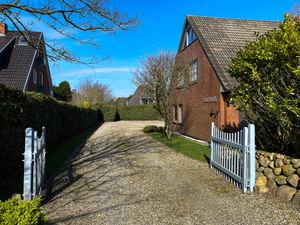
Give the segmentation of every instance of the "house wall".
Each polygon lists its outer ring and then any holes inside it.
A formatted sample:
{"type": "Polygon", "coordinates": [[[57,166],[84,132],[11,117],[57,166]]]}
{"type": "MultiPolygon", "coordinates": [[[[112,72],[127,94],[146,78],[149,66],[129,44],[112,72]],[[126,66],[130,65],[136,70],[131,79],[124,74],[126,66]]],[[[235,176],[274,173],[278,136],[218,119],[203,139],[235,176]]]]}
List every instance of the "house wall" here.
{"type": "Polygon", "coordinates": [[[28,82],[27,91],[33,91],[38,92],[38,86],[41,85],[41,81],[40,72],[43,72],[44,76],[43,77],[43,89],[44,89],[42,93],[47,94],[45,95],[50,95],[51,90],[51,86],[49,82],[47,71],[45,66],[34,66],[31,72],[28,82]],[[37,84],[34,84],[33,81],[33,69],[36,69],[37,71],[37,84]]]}
{"type": "MultiPolygon", "coordinates": [[[[173,130],[189,136],[208,141],[210,138],[210,125],[213,121],[218,127],[225,128],[225,126],[229,127],[228,124],[238,124],[238,112],[234,107],[227,104],[226,102],[228,95],[220,92],[220,83],[213,68],[210,63],[199,41],[197,40],[188,46],[177,55],[177,59],[184,59],[190,64],[197,59],[198,61],[198,80],[181,88],[175,88],[172,94],[173,98],[171,101],[173,105],[183,105],[183,119],[181,124],[173,122],[172,126],[173,130]],[[219,112],[216,114],[211,116],[211,112],[219,112]]],[[[173,121],[173,109],[170,109],[171,115],[171,121],[173,121]]]]}

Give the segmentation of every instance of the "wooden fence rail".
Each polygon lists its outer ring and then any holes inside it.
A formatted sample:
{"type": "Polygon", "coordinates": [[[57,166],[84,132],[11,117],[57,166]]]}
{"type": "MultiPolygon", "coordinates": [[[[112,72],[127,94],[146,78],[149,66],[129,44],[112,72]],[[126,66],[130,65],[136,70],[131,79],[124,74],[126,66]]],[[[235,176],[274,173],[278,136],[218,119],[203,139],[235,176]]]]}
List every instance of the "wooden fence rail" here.
{"type": "Polygon", "coordinates": [[[45,156],[46,152],[45,150],[46,130],[43,126],[41,137],[39,138],[36,131],[31,128],[26,128],[25,133],[25,141],[24,164],[24,176],[23,195],[23,199],[30,200],[40,193],[45,173],[45,156]]]}
{"type": "Polygon", "coordinates": [[[224,132],[219,129],[212,122],[211,127],[211,151],[210,164],[211,168],[215,170],[219,174],[223,176],[232,183],[241,188],[243,192],[249,191],[252,192],[255,184],[255,126],[252,124],[235,133],[228,133],[224,132]]]}

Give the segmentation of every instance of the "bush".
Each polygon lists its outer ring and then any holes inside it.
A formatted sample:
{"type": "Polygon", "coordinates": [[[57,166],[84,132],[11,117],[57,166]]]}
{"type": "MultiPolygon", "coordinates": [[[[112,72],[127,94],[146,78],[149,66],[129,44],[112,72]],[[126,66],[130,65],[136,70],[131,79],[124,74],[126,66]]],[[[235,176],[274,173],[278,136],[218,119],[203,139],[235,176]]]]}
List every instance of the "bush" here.
{"type": "Polygon", "coordinates": [[[146,133],[151,133],[160,131],[160,130],[157,126],[151,125],[147,126],[146,125],[143,129],[143,132],[146,133]]]}
{"type": "Polygon", "coordinates": [[[0,224],[9,225],[13,225],[17,224],[22,225],[37,225],[46,224],[46,218],[43,213],[40,207],[40,199],[36,198],[32,201],[22,200],[19,198],[15,197],[4,202],[0,202],[0,224]]]}
{"type": "Polygon", "coordinates": [[[139,105],[135,106],[120,106],[118,107],[118,111],[120,115],[121,120],[160,120],[161,118],[159,114],[155,108],[154,109],[153,105],[139,105]]]}
{"type": "Polygon", "coordinates": [[[79,108],[63,102],[58,102],[52,98],[38,93],[25,93],[0,85],[0,150],[0,184],[0,199],[4,199],[14,193],[20,193],[22,185],[23,163],[24,139],[24,135],[26,127],[32,127],[41,131],[42,126],[46,126],[46,151],[50,151],[53,147],[62,142],[90,127],[97,123],[101,117],[100,112],[95,110],[79,108]]]}
{"type": "Polygon", "coordinates": [[[100,109],[104,117],[104,121],[108,122],[109,121],[130,120],[160,120],[161,118],[158,113],[154,108],[153,105],[147,105],[127,106],[118,106],[110,104],[96,104],[93,108],[100,109]]]}

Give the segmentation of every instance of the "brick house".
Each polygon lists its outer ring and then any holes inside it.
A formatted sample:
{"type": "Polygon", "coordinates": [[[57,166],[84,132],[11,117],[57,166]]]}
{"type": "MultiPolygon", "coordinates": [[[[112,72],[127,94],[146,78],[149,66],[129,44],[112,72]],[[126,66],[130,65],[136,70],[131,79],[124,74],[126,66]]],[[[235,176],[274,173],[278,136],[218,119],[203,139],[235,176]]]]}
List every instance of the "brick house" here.
{"type": "Polygon", "coordinates": [[[0,83],[6,85],[6,86],[15,88],[24,92],[29,91],[33,91],[43,93],[47,95],[52,95],[52,82],[48,62],[43,34],[40,32],[30,32],[28,37],[25,37],[16,31],[7,31],[7,25],[2,23],[0,26],[0,83]],[[28,43],[28,40],[32,40],[34,47],[28,43]]]}
{"type": "Polygon", "coordinates": [[[135,94],[133,94],[127,98],[127,106],[139,105],[152,104],[153,102],[153,101],[144,91],[142,86],[138,86],[134,93],[135,94]]]}
{"type": "Polygon", "coordinates": [[[210,125],[212,121],[222,129],[232,131],[238,128],[242,119],[242,115],[237,111],[235,107],[229,104],[229,95],[231,91],[237,84],[235,80],[228,75],[226,69],[235,55],[238,49],[243,48],[248,41],[255,40],[255,32],[264,33],[268,30],[278,27],[278,22],[266,21],[215,18],[195,16],[187,16],[185,20],[176,58],[178,60],[184,59],[189,65],[189,77],[184,79],[179,77],[179,73],[175,73],[177,85],[172,94],[171,120],[173,120],[172,129],[185,135],[208,141],[210,138],[210,125]]]}

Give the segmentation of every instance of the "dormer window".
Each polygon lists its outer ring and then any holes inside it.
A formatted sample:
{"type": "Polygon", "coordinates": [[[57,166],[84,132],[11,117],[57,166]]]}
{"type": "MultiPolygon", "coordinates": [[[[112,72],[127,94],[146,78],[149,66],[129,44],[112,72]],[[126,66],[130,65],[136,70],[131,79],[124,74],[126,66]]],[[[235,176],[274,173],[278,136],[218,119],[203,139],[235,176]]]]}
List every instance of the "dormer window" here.
{"type": "Polygon", "coordinates": [[[28,42],[26,37],[22,35],[21,37],[20,35],[19,44],[23,45],[27,45],[28,42]]]}
{"type": "Polygon", "coordinates": [[[189,24],[186,28],[185,34],[184,35],[184,39],[182,48],[184,48],[191,44],[191,43],[197,39],[197,37],[190,25],[189,24]]]}

